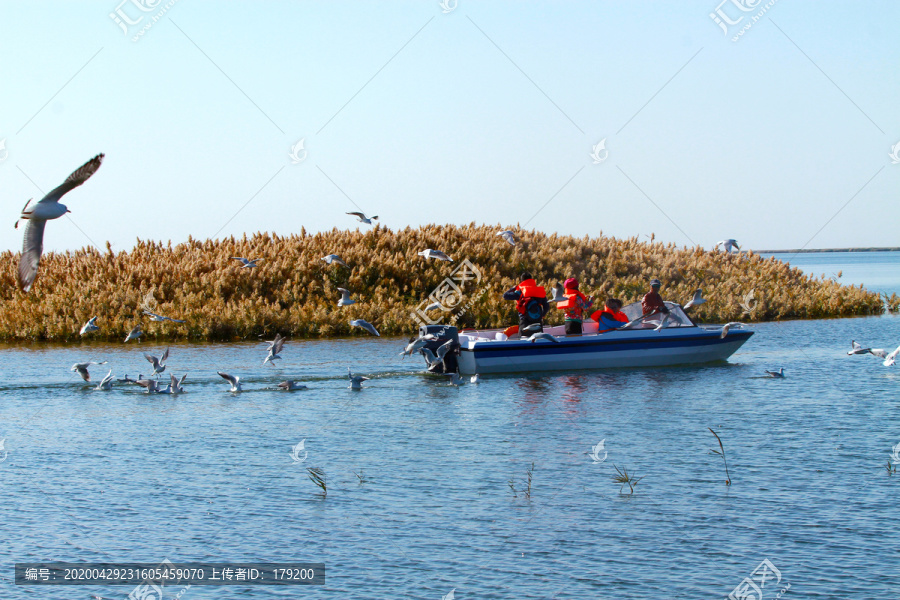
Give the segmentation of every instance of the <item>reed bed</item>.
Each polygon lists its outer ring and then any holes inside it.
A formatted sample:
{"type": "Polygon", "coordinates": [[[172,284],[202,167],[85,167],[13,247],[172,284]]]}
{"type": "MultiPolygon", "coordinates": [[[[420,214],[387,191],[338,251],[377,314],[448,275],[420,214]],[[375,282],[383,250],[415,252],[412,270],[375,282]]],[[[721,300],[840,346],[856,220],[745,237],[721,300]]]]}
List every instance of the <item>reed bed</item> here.
{"type": "MultiPolygon", "coordinates": [[[[193,240],[177,245],[138,240],[132,251],[101,251],[93,247],[71,252],[45,254],[33,292],[25,295],[16,288],[17,253],[0,253],[0,340],[77,340],[80,327],[96,314],[100,331],[89,335],[92,339],[119,340],[138,322],[144,322],[144,339],[227,340],[253,339],[278,332],[291,337],[321,337],[369,335],[348,323],[357,317],[373,322],[383,335],[409,335],[418,328],[410,312],[435,289],[462,259],[468,259],[481,273],[478,298],[473,285],[466,289],[469,306],[458,318],[458,326],[503,327],[517,322],[513,303],[501,300],[502,292],[514,286],[522,269],[531,271],[539,283],[547,286],[573,275],[581,281],[581,291],[600,300],[615,296],[627,303],[641,298],[651,277],[661,278],[664,298],[684,304],[699,286],[708,300],[690,313],[700,322],[759,321],[877,314],[900,305],[897,295],[884,299],[860,286],[844,286],[830,279],[806,275],[784,263],[749,253],[734,255],[659,243],[599,236],[578,238],[512,228],[519,242],[513,247],[496,235],[500,228],[473,224],[467,226],[433,225],[392,231],[380,225],[363,231],[336,230],[283,237],[267,233],[219,240],[193,240]],[[156,313],[186,320],[185,324],[149,322],[140,309],[147,304],[156,313]],[[430,247],[449,253],[458,263],[426,260],[415,253],[430,247]],[[257,269],[242,269],[232,256],[263,257],[257,269]],[[357,303],[338,309],[339,286],[349,289],[357,303]],[[326,264],[321,257],[336,253],[352,268],[326,264]]],[[[549,323],[562,323],[562,311],[552,310],[549,323]]]]}

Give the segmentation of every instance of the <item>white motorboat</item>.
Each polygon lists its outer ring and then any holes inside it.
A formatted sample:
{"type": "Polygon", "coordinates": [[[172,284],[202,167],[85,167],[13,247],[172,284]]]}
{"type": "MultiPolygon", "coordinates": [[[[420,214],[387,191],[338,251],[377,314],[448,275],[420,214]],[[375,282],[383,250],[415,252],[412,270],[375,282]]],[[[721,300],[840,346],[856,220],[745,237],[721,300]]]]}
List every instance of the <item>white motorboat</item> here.
{"type": "MultiPolygon", "coordinates": [[[[754,333],[742,325],[732,325],[723,337],[723,326],[697,326],[677,303],[666,302],[669,314],[642,315],[639,301],[621,309],[632,321],[617,329],[599,331],[597,322],[585,321],[582,335],[565,335],[564,326],[545,327],[543,331],[552,335],[553,339],[522,339],[518,335],[507,337],[502,330],[464,330],[458,333],[454,327],[441,325],[427,326],[428,332],[438,336],[435,345],[456,338],[458,342],[458,371],[461,375],[611,368],[649,367],[709,363],[729,359],[754,333]]],[[[452,364],[444,364],[444,370],[456,370],[452,364]]]]}

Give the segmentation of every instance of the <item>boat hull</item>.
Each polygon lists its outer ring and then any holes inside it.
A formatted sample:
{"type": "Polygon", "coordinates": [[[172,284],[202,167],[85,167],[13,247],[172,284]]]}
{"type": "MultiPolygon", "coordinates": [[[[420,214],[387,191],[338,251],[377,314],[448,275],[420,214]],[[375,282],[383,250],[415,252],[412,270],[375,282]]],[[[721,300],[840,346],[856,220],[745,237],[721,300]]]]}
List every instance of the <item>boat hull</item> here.
{"type": "Polygon", "coordinates": [[[597,335],[558,337],[558,343],[542,340],[533,343],[525,340],[493,341],[477,341],[461,348],[459,359],[459,371],[462,375],[543,371],[666,366],[708,363],[726,360],[752,336],[752,331],[731,331],[722,339],[721,329],[675,328],[661,331],[615,331],[597,335]]]}

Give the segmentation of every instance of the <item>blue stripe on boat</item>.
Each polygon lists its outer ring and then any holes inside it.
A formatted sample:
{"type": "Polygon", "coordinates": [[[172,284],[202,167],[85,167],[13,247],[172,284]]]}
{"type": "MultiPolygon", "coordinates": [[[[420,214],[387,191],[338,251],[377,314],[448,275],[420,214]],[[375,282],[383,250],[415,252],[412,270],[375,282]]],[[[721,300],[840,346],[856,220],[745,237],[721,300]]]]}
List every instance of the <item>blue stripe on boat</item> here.
{"type": "Polygon", "coordinates": [[[492,342],[476,345],[475,349],[461,348],[461,352],[473,352],[477,355],[488,355],[492,358],[509,357],[519,357],[533,355],[610,352],[659,348],[677,348],[716,345],[746,340],[753,335],[753,331],[733,331],[725,339],[721,338],[719,332],[713,332],[708,335],[698,335],[660,338],[656,340],[611,340],[595,339],[568,340],[557,343],[545,342],[523,344],[519,341],[512,344],[501,342],[492,342]]]}

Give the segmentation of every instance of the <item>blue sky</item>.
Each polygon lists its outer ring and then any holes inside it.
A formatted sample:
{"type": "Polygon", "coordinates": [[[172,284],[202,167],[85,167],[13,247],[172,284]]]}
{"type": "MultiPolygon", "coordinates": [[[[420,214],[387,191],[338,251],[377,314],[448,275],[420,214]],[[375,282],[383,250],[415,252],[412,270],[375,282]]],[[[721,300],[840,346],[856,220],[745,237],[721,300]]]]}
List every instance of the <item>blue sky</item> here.
{"type": "MultiPolygon", "coordinates": [[[[86,185],[65,197],[72,216],[47,226],[45,249],[64,250],[110,241],[117,250],[132,248],[136,238],[173,241],[267,231],[283,234],[358,226],[345,212],[360,208],[393,229],[430,223],[502,223],[566,234],[626,237],[653,233],[663,241],[708,247],[724,237],[737,238],[747,249],[899,245],[896,212],[900,168],[888,155],[900,139],[900,3],[776,2],[735,42],[731,37],[768,4],[751,0],[725,2],[459,2],[446,14],[436,0],[405,2],[300,2],[230,3],[177,0],[136,42],[131,39],[169,3],[112,0],[97,2],[3,3],[0,7],[0,37],[4,42],[0,93],[0,198],[10,226],[27,198],[41,196],[98,151],[107,153],[103,167],[86,185]],[[744,19],[725,34],[708,16],[718,8],[731,20],[744,19]],[[131,20],[144,19],[124,32],[109,15],[118,9],[131,20]],[[591,157],[592,146],[604,139],[608,155],[597,165],[591,157]],[[306,159],[294,165],[288,153],[303,138],[306,159]]],[[[8,227],[1,249],[19,249],[22,234],[8,227]]]]}

